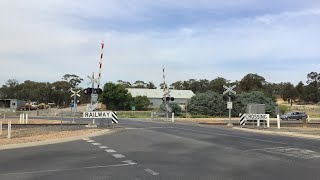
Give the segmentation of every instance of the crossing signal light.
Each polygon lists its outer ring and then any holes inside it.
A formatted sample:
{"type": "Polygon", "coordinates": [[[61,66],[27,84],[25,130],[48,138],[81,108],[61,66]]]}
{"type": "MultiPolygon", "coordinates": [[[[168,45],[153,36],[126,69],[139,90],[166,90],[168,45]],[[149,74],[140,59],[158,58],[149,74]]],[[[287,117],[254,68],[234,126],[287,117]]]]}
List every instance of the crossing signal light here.
{"type": "Polygon", "coordinates": [[[98,89],[94,89],[94,94],[102,94],[102,89],[100,88],[96,88],[98,89]]]}
{"type": "Polygon", "coordinates": [[[87,88],[83,90],[84,94],[89,95],[93,93],[94,94],[102,94],[102,92],[103,92],[101,88],[87,88]]]}
{"type": "Polygon", "coordinates": [[[163,97],[162,100],[165,101],[174,101],[174,97],[163,97]]]}
{"type": "Polygon", "coordinates": [[[87,88],[83,90],[84,94],[89,95],[87,94],[92,94],[92,89],[94,88],[87,88]]]}
{"type": "Polygon", "coordinates": [[[223,97],[224,102],[225,101],[229,101],[229,97],[231,97],[231,101],[234,101],[236,97],[233,95],[226,95],[224,96],[223,97]]]}

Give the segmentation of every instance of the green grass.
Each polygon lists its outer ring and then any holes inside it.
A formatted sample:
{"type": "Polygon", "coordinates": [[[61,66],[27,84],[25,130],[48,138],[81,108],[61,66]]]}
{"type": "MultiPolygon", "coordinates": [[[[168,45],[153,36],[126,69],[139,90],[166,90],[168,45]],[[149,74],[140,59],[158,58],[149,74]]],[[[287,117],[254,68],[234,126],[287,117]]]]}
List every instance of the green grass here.
{"type": "Polygon", "coordinates": [[[117,111],[118,118],[151,118],[151,111],[117,111]]]}

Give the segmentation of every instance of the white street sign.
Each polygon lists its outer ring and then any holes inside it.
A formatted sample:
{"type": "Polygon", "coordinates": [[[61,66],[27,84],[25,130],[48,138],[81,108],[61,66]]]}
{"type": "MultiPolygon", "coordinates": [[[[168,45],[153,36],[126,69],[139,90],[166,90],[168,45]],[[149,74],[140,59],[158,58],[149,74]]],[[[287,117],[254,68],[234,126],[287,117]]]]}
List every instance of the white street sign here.
{"type": "Polygon", "coordinates": [[[233,103],[231,102],[227,102],[227,109],[232,109],[233,107],[233,103]]]}
{"type": "Polygon", "coordinates": [[[83,118],[112,118],[112,113],[114,112],[110,111],[95,111],[93,112],[83,112],[83,118]]]}
{"type": "Polygon", "coordinates": [[[91,98],[93,103],[97,103],[98,99],[98,94],[91,94],[91,98]]]}
{"type": "Polygon", "coordinates": [[[230,93],[235,94],[236,94],[236,91],[232,90],[236,87],[236,85],[230,86],[229,87],[224,85],[223,86],[226,90],[222,93],[225,94],[226,94],[230,92],[230,93]]]}

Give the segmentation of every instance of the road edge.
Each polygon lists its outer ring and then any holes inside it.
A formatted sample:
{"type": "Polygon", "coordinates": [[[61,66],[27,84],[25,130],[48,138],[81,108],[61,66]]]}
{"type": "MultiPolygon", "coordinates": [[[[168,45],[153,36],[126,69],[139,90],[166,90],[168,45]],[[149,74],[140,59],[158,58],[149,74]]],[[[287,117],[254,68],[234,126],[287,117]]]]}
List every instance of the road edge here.
{"type": "Polygon", "coordinates": [[[271,131],[265,130],[267,131],[259,130],[251,129],[235,127],[232,127],[232,129],[234,129],[244,131],[255,133],[265,134],[278,135],[289,137],[293,137],[306,139],[319,140],[320,140],[320,136],[312,135],[308,135],[296,133],[290,132],[277,132],[271,131]]]}
{"type": "Polygon", "coordinates": [[[39,146],[46,145],[62,143],[67,142],[73,141],[80,140],[84,138],[87,138],[99,136],[111,133],[111,130],[109,129],[105,129],[107,130],[103,130],[96,132],[79,136],[74,136],[57,139],[53,139],[47,140],[39,141],[24,143],[16,144],[0,145],[0,151],[3,150],[20,148],[29,147],[39,146]]]}

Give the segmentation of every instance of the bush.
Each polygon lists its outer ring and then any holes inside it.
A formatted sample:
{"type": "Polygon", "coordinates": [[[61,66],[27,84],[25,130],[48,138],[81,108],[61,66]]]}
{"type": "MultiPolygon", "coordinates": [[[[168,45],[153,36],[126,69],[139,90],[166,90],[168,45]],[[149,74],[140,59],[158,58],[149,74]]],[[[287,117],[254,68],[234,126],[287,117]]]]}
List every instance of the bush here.
{"type": "Polygon", "coordinates": [[[134,98],[132,98],[132,102],[131,104],[137,108],[135,109],[139,111],[143,110],[147,110],[149,105],[150,105],[150,100],[146,97],[148,96],[138,96],[134,98]]]}
{"type": "Polygon", "coordinates": [[[289,107],[285,105],[279,105],[279,109],[281,114],[284,114],[289,111],[289,107]]]}
{"type": "Polygon", "coordinates": [[[193,96],[188,104],[188,112],[193,116],[197,116],[201,115],[208,116],[226,116],[228,112],[226,108],[226,103],[223,99],[222,95],[215,92],[209,91],[205,93],[200,93],[195,96],[193,96]]]}
{"type": "MultiPolygon", "coordinates": [[[[180,106],[178,104],[174,103],[169,103],[169,107],[173,110],[171,111],[175,113],[175,115],[180,116],[182,112],[182,110],[180,106]]],[[[162,104],[161,103],[160,110],[165,112],[166,110],[165,106],[166,105],[162,104]]]]}

